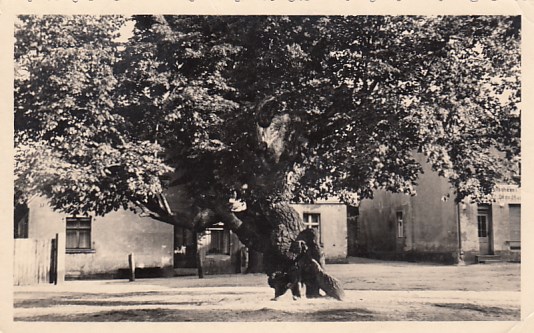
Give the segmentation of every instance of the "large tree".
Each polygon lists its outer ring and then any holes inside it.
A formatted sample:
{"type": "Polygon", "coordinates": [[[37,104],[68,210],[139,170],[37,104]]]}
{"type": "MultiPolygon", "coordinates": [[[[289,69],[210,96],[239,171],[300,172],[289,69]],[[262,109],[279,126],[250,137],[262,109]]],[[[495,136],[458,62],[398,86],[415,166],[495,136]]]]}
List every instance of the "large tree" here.
{"type": "Polygon", "coordinates": [[[302,230],[301,219],[290,207],[289,202],[309,202],[333,196],[349,203],[371,196],[376,188],[415,195],[414,186],[421,168],[413,153],[423,153],[432,167],[450,180],[458,199],[487,200],[496,181],[519,182],[520,153],[520,18],[507,16],[435,17],[403,16],[291,16],[135,16],[133,36],[123,43],[117,36],[123,17],[47,16],[43,17],[22,17],[16,33],[16,198],[24,202],[31,193],[49,197],[54,208],[67,212],[91,211],[101,215],[122,207],[139,207],[147,214],[161,221],[199,231],[221,220],[251,249],[264,253],[267,273],[283,270],[296,259],[290,248],[302,230]],[[179,210],[169,208],[160,179],[173,170],[166,193],[181,193],[183,204],[179,210]],[[229,203],[232,199],[246,204],[246,210],[236,214],[229,203]]]}

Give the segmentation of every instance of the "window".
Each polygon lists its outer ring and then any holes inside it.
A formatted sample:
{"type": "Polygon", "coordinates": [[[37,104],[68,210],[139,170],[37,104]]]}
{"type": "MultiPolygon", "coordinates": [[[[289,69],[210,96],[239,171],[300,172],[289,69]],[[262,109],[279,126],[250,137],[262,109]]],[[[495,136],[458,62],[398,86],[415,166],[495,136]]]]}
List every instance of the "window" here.
{"type": "Polygon", "coordinates": [[[66,220],[66,245],[67,251],[87,250],[91,250],[91,217],[67,217],[66,220]]]}
{"type": "Polygon", "coordinates": [[[403,212],[398,212],[396,213],[397,229],[397,236],[400,238],[404,237],[404,229],[403,212]]]}
{"type": "Polygon", "coordinates": [[[320,226],[321,221],[320,214],[316,213],[304,213],[303,216],[303,220],[305,227],[311,229],[315,229],[319,238],[320,242],[322,243],[321,229],[320,226]]]}
{"type": "Polygon", "coordinates": [[[490,230],[491,206],[489,205],[482,204],[478,205],[477,213],[478,235],[479,238],[486,238],[490,236],[490,230]]]}
{"type": "Polygon", "coordinates": [[[510,204],[509,207],[509,212],[510,234],[510,240],[513,241],[520,241],[521,239],[521,206],[518,204],[510,204]]]}
{"type": "Polygon", "coordinates": [[[488,230],[487,225],[488,227],[487,219],[487,215],[478,215],[477,219],[478,221],[478,237],[487,237],[488,235],[488,230]]]}
{"type": "Polygon", "coordinates": [[[29,209],[26,204],[20,205],[16,204],[14,211],[14,239],[21,238],[28,238],[29,230],[29,209]]]}
{"type": "Polygon", "coordinates": [[[230,231],[224,228],[224,226],[221,222],[212,227],[207,229],[206,235],[208,239],[208,247],[207,254],[221,254],[230,255],[230,244],[231,246],[230,237],[230,231]]]}
{"type": "Polygon", "coordinates": [[[303,215],[304,225],[308,228],[312,228],[317,230],[320,231],[320,214],[312,213],[304,213],[303,215]]]}

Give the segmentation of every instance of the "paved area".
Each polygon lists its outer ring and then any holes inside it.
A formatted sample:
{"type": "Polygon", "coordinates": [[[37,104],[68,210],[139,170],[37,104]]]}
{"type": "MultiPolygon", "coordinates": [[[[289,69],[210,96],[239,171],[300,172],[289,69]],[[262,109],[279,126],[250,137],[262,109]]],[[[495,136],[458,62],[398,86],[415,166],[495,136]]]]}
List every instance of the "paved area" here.
{"type": "Polygon", "coordinates": [[[16,287],[14,294],[14,315],[16,321],[80,321],[99,322],[122,321],[148,322],[279,321],[337,321],[508,321],[520,319],[520,265],[511,263],[484,265],[450,266],[396,262],[387,262],[353,258],[349,264],[328,265],[326,270],[342,282],[346,291],[346,299],[342,302],[329,298],[293,300],[288,293],[277,302],[271,301],[274,292],[267,285],[264,274],[209,276],[203,279],[192,277],[180,277],[160,279],[139,279],[133,283],[126,280],[68,281],[59,286],[47,285],[16,287]]]}

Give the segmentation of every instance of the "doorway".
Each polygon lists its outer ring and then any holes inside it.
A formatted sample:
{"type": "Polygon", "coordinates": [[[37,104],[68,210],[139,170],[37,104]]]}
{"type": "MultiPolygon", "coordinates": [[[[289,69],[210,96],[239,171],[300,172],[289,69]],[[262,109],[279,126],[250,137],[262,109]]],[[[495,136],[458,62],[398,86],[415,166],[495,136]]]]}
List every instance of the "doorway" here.
{"type": "Polygon", "coordinates": [[[179,227],[174,227],[174,268],[196,268],[197,266],[196,262],[197,244],[196,237],[196,233],[186,229],[179,227]]]}
{"type": "Polygon", "coordinates": [[[478,229],[479,249],[479,254],[484,255],[492,254],[492,241],[491,237],[492,233],[492,227],[490,210],[490,206],[485,205],[483,206],[479,206],[477,216],[478,229]]]}

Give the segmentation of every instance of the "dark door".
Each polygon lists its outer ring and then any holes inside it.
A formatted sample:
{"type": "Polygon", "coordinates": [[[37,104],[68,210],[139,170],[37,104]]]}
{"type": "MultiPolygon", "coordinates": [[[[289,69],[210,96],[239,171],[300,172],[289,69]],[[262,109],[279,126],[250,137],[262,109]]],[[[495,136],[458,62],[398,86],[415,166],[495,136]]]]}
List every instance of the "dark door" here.
{"type": "Polygon", "coordinates": [[[196,268],[196,234],[186,229],[175,227],[174,238],[174,268],[196,268]]]}
{"type": "Polygon", "coordinates": [[[478,226],[479,251],[479,253],[483,255],[492,253],[491,248],[491,221],[490,210],[488,206],[483,206],[478,208],[477,220],[478,226]]]}

